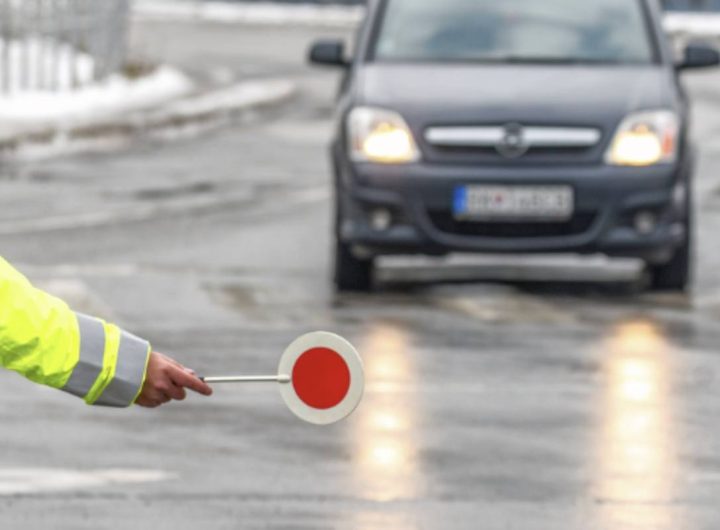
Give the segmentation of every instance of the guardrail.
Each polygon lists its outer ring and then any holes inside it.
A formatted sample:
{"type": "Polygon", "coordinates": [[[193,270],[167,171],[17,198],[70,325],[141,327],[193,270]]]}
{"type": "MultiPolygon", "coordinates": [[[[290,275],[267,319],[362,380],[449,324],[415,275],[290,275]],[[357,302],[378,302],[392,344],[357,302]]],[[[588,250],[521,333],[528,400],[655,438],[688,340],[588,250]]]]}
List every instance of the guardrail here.
{"type": "Polygon", "coordinates": [[[127,26],[130,0],[0,0],[0,96],[30,91],[59,91],[75,89],[102,79],[121,68],[125,59],[127,26]]]}

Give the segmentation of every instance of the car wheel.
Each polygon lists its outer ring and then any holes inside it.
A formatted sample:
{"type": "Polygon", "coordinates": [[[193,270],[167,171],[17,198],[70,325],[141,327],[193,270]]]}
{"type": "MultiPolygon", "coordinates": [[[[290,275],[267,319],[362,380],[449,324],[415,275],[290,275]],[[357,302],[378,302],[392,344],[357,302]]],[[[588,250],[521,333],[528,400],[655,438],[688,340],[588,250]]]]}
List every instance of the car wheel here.
{"type": "Polygon", "coordinates": [[[339,291],[367,292],[372,290],[374,266],[374,259],[360,259],[354,256],[349,246],[341,241],[336,240],[335,265],[335,273],[334,277],[336,286],[339,291]]]}
{"type": "Polygon", "coordinates": [[[691,284],[694,263],[693,242],[693,223],[692,206],[688,204],[688,214],[685,221],[686,233],[685,241],[676,251],[670,261],[661,265],[648,266],[651,284],[650,289],[657,291],[672,291],[683,292],[687,290],[691,284]]]}
{"type": "Polygon", "coordinates": [[[686,291],[690,284],[691,270],[691,264],[692,260],[691,255],[690,241],[688,239],[676,252],[670,261],[664,265],[652,266],[649,268],[651,284],[651,289],[658,291],[686,291]]]}

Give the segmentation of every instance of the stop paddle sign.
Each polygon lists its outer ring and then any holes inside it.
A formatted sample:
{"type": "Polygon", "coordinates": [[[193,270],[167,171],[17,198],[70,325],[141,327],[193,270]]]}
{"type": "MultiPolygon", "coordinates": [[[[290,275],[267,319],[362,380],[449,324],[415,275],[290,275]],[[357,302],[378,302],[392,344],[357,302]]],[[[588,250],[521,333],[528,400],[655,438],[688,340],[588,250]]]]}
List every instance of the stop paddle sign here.
{"type": "Polygon", "coordinates": [[[302,419],[314,424],[323,425],[334,423],[350,415],[358,405],[362,397],[364,389],[364,370],[359,354],[349,342],[340,336],[326,332],[315,332],[302,336],[289,345],[282,356],[279,366],[279,374],[289,374],[291,383],[281,386],[281,395],[292,412],[302,419]]]}
{"type": "Polygon", "coordinates": [[[250,382],[278,382],[281,386],[280,390],[285,403],[294,414],[307,422],[319,425],[328,425],[339,421],[350,415],[361,401],[364,390],[364,373],[362,361],[357,351],[347,340],[335,334],[326,332],[314,332],[299,337],[287,347],[280,360],[277,376],[251,376],[211,377],[203,378],[207,383],[250,382]]]}

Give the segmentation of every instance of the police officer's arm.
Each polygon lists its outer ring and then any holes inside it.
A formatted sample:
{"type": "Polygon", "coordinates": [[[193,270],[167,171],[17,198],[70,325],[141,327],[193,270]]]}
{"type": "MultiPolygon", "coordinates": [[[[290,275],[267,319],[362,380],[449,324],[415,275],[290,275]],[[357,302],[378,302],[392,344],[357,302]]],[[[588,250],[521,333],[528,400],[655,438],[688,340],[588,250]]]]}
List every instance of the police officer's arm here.
{"type": "Polygon", "coordinates": [[[211,392],[207,385],[175,361],[152,351],[149,343],[102,320],[73,312],[64,302],[32,286],[26,278],[0,257],[0,365],[17,372],[35,382],[63,390],[80,397],[90,404],[117,407],[126,407],[136,402],[144,406],[156,406],[172,399],[184,399],[184,386],[209,396],[211,392]]]}

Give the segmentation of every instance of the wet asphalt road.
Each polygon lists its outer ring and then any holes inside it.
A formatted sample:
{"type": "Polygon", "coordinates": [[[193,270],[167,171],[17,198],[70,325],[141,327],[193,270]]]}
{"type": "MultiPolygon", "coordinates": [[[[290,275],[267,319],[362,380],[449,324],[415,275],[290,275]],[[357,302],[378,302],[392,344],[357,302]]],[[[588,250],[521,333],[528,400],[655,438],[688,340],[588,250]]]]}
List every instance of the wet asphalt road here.
{"type": "Polygon", "coordinates": [[[334,74],[310,71],[302,63],[304,44],[321,31],[153,23],[135,26],[135,53],[150,58],[167,57],[200,75],[291,76],[301,88],[293,103],[231,126],[170,143],[142,142],[120,153],[84,155],[3,168],[0,183],[0,250],[42,286],[70,300],[79,309],[113,319],[203,373],[271,373],[285,345],[302,332],[323,328],[344,334],[358,346],[367,366],[366,400],[350,420],[326,429],[299,424],[286,410],[276,390],[262,386],[217,388],[216,395],[153,411],[91,410],[66,395],[30,384],[12,374],[0,373],[0,528],[7,529],[381,529],[714,529],[720,526],[717,498],[720,493],[720,248],[717,237],[720,214],[720,75],[700,74],[689,79],[697,100],[696,133],[703,147],[698,186],[700,266],[697,290],[691,297],[643,294],[631,266],[611,267],[599,260],[485,258],[436,271],[403,262],[386,263],[382,288],[374,295],[337,296],[329,285],[329,177],[324,149],[329,133],[334,74]],[[443,284],[442,278],[465,279],[462,283],[443,284]],[[84,214],[111,211],[107,217],[84,214]]]}

